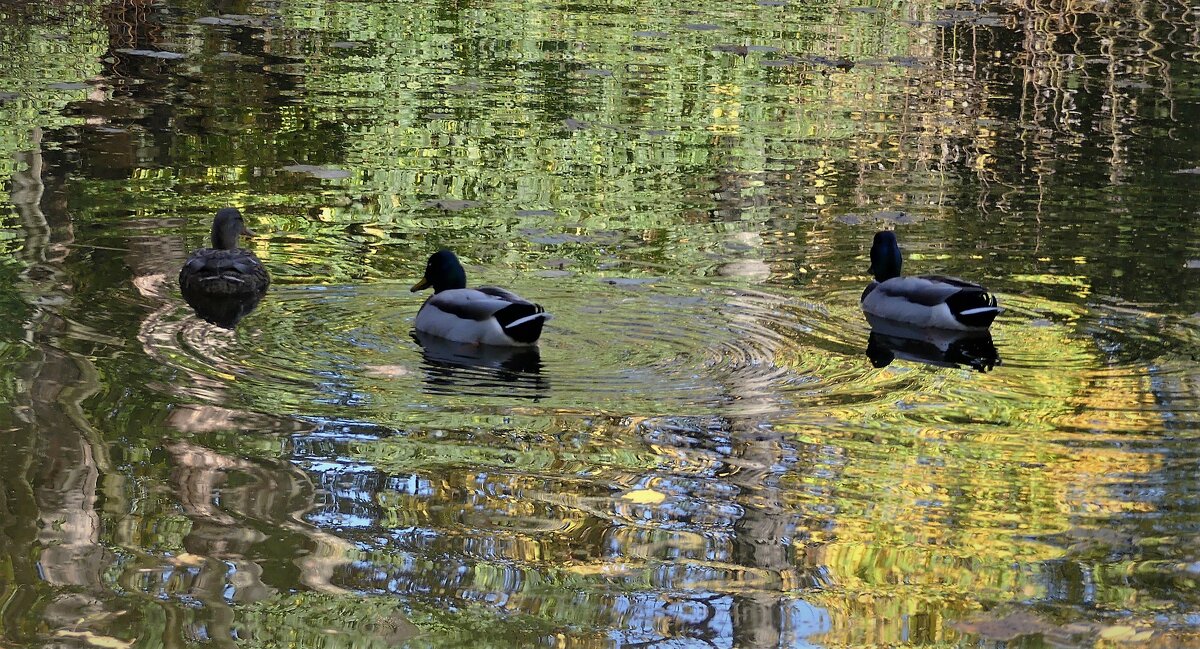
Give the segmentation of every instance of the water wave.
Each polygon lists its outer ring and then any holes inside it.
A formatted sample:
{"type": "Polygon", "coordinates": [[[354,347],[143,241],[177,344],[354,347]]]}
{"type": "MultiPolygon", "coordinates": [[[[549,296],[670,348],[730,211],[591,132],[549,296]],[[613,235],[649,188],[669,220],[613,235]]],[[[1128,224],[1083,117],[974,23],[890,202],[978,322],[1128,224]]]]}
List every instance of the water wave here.
{"type": "Polygon", "coordinates": [[[965,367],[959,371],[902,359],[881,370],[868,353],[870,327],[857,307],[857,287],[799,294],[718,283],[652,278],[640,281],[607,282],[588,278],[560,278],[551,288],[546,282],[518,288],[550,306],[555,315],[539,347],[531,349],[477,349],[415,334],[411,323],[422,298],[396,282],[348,286],[277,286],[234,333],[223,332],[192,317],[184,304],[173,303],[148,318],[141,334],[147,350],[188,377],[177,386],[162,386],[207,401],[223,402],[234,392],[242,401],[285,404],[297,414],[356,417],[368,421],[390,421],[398,412],[510,412],[517,406],[527,415],[606,413],[615,416],[707,415],[797,417],[826,424],[860,417],[867,412],[904,412],[911,421],[949,425],[938,408],[904,409],[902,403],[958,404],[955,417],[972,421],[1010,421],[1023,405],[1077,392],[1076,386],[1057,382],[1087,376],[1111,382],[1144,375],[1146,365],[1197,350],[1197,326],[1186,318],[1148,317],[1128,310],[1099,307],[1092,312],[1032,298],[1010,297],[993,333],[997,364],[985,380],[965,367]]]}

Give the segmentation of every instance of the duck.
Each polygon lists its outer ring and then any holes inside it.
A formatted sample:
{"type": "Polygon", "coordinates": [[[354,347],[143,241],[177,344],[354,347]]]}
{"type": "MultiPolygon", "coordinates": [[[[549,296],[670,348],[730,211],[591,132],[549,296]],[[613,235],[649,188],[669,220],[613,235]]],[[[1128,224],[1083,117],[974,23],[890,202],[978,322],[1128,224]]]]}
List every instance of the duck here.
{"type": "Polygon", "coordinates": [[[241,235],[254,236],[247,227],[240,212],[236,208],[229,207],[217,211],[211,230],[211,247],[198,249],[192,253],[181,269],[178,278],[181,290],[185,296],[206,296],[211,297],[263,295],[270,284],[269,274],[258,258],[250,251],[238,247],[238,240],[241,235]]]}
{"type": "Polygon", "coordinates": [[[901,251],[894,231],[880,231],[875,234],[870,254],[871,263],[868,272],[874,275],[874,280],[863,291],[860,300],[864,313],[912,327],[939,329],[954,331],[987,331],[994,319],[1004,310],[997,305],[997,299],[980,285],[957,278],[933,275],[901,277],[902,259],[901,251]]]}
{"type": "Polygon", "coordinates": [[[432,287],[434,292],[422,305],[416,317],[415,327],[417,331],[452,341],[474,345],[515,346],[528,346],[536,344],[542,332],[543,324],[552,317],[539,305],[531,302],[504,288],[488,286],[467,289],[466,272],[453,251],[442,249],[429,256],[423,278],[410,289],[415,292],[432,287]]]}

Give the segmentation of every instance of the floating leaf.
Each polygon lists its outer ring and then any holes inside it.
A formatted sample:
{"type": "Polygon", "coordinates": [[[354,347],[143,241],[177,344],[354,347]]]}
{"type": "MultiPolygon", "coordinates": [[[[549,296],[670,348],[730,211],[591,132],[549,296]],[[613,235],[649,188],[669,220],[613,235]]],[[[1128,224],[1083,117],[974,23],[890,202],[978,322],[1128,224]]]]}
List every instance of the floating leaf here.
{"type": "Polygon", "coordinates": [[[715,44],[711,49],[717,52],[726,52],[738,55],[744,57],[748,55],[749,47],[745,45],[727,44],[715,44]]]}
{"type": "Polygon", "coordinates": [[[896,64],[902,67],[913,68],[923,65],[922,61],[916,57],[906,56],[893,56],[888,58],[888,61],[896,64]]]}
{"type": "Polygon", "coordinates": [[[394,378],[412,375],[412,370],[402,365],[369,365],[364,367],[365,373],[369,376],[380,378],[394,378]]]}
{"type": "Polygon", "coordinates": [[[577,243],[585,241],[584,237],[562,233],[557,234],[552,234],[527,237],[529,242],[543,245],[560,245],[566,243],[577,243]]]}
{"type": "Polygon", "coordinates": [[[113,637],[97,635],[91,632],[80,632],[64,630],[59,630],[54,634],[59,637],[64,637],[80,639],[86,642],[87,644],[106,649],[126,649],[133,646],[133,642],[121,640],[113,637]]]}
{"type": "Polygon", "coordinates": [[[875,219],[895,223],[911,223],[914,219],[908,214],[902,211],[882,210],[872,215],[875,219]]]}
{"type": "Polygon", "coordinates": [[[353,175],[348,171],[336,168],[302,164],[283,166],[283,170],[291,172],[305,173],[318,178],[327,179],[339,179],[348,178],[353,175]]]}
{"type": "Polygon", "coordinates": [[[611,277],[602,279],[605,283],[615,286],[630,287],[656,283],[662,278],[631,278],[611,277]]]}
{"type": "Polygon", "coordinates": [[[424,207],[434,207],[448,211],[459,211],[478,206],[480,202],[461,199],[438,199],[424,202],[424,207]]]}
{"type": "Polygon", "coordinates": [[[173,563],[182,566],[200,566],[206,564],[206,558],[200,555],[184,552],[174,557],[173,563]]]}
{"type": "Polygon", "coordinates": [[[576,131],[588,128],[588,123],[572,118],[567,118],[562,121],[568,131],[576,131]]]}
{"type": "Polygon", "coordinates": [[[631,491],[622,496],[622,499],[628,501],[638,504],[642,504],[649,505],[662,503],[667,497],[660,492],[649,489],[631,491]]]}
{"type": "Polygon", "coordinates": [[[623,564],[608,562],[603,563],[577,564],[565,566],[564,570],[575,574],[587,576],[605,575],[610,576],[630,573],[629,567],[623,564]]]}
{"type": "Polygon", "coordinates": [[[211,16],[198,18],[192,22],[199,24],[222,26],[265,27],[270,23],[266,18],[256,16],[237,14],[223,14],[218,17],[211,16]]]}
{"type": "Polygon", "coordinates": [[[793,66],[799,63],[798,59],[789,56],[779,59],[770,59],[761,61],[760,65],[767,67],[788,67],[793,66]]]}
{"type": "Polygon", "coordinates": [[[989,639],[1007,642],[1020,637],[1050,632],[1054,627],[1035,615],[1024,611],[1018,611],[1001,617],[990,617],[994,614],[985,614],[975,619],[955,623],[954,627],[961,632],[969,634],[982,636],[989,639]]]}
{"type": "Polygon", "coordinates": [[[1126,642],[1131,640],[1137,633],[1135,628],[1127,626],[1111,626],[1100,631],[1099,637],[1106,640],[1121,642],[1126,642]]]}
{"type": "Polygon", "coordinates": [[[532,217],[537,216],[554,217],[558,215],[554,210],[544,209],[530,209],[526,210],[516,210],[515,215],[519,217],[532,217]]]}
{"type": "Polygon", "coordinates": [[[184,54],[166,51],[138,49],[130,49],[127,48],[115,50],[118,52],[130,55],[151,58],[155,58],[167,60],[174,60],[186,58],[184,54]]]}
{"type": "Polygon", "coordinates": [[[222,26],[231,26],[239,24],[237,21],[226,18],[212,16],[207,17],[201,17],[193,21],[194,23],[199,24],[222,26]]]}

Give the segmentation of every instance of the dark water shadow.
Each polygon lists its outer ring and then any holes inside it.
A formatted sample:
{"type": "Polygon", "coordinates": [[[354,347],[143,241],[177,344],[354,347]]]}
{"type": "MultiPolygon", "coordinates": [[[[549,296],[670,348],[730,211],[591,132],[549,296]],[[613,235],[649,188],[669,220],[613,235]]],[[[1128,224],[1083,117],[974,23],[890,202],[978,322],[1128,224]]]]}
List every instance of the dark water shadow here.
{"type": "Polygon", "coordinates": [[[185,300],[192,308],[197,316],[203,320],[220,327],[233,330],[241,320],[258,306],[265,292],[240,295],[214,295],[202,292],[185,290],[181,292],[185,300]]]}
{"type": "Polygon", "coordinates": [[[865,352],[874,367],[881,368],[888,366],[897,358],[942,367],[968,367],[983,373],[989,371],[1002,362],[989,332],[971,332],[916,328],[871,315],[866,315],[871,330],[865,352]]]}
{"type": "Polygon", "coordinates": [[[414,330],[411,335],[422,349],[424,380],[430,391],[445,394],[461,394],[477,396],[508,396],[538,400],[548,396],[549,383],[542,375],[543,366],[539,349],[535,346],[525,347],[510,347],[468,344],[448,340],[414,330]]]}

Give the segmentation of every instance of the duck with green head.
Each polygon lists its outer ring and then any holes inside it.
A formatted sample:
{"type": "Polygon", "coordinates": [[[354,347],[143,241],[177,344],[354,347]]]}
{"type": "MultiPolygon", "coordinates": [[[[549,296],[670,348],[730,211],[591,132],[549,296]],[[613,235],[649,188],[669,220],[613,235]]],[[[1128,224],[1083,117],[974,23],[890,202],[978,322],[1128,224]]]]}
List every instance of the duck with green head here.
{"type": "Polygon", "coordinates": [[[901,277],[902,256],[894,231],[882,231],[875,234],[870,254],[871,264],[869,271],[875,278],[861,294],[861,307],[866,314],[913,327],[966,331],[986,331],[997,315],[1004,310],[997,305],[996,298],[980,285],[951,277],[929,275],[901,277]]]}
{"type": "Polygon", "coordinates": [[[472,289],[466,287],[466,274],[456,255],[448,250],[440,250],[429,257],[423,279],[411,288],[413,292],[432,287],[434,292],[424,303],[417,314],[415,325],[417,331],[453,341],[471,344],[503,346],[523,346],[535,344],[540,336],[545,322],[552,317],[543,308],[503,288],[487,286],[472,289]]]}
{"type": "Polygon", "coordinates": [[[270,283],[270,277],[262,264],[251,251],[237,247],[241,235],[253,236],[252,232],[247,228],[239,211],[234,208],[225,208],[218,211],[214,219],[211,231],[211,247],[199,249],[192,253],[179,272],[179,284],[184,295],[219,296],[260,296],[265,293],[270,283]]]}

